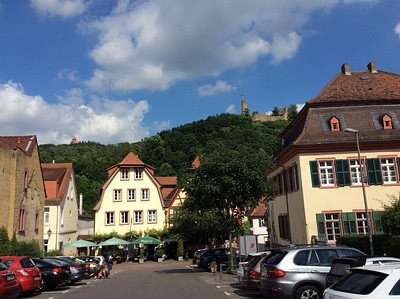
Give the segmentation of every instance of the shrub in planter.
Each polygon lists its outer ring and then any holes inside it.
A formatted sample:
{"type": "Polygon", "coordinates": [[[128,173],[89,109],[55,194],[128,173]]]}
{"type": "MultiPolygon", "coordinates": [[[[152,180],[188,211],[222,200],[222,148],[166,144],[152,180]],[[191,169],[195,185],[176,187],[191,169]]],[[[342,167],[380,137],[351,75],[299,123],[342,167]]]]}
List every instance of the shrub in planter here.
{"type": "Polygon", "coordinates": [[[217,271],[217,265],[216,261],[211,261],[208,265],[209,268],[212,273],[216,273],[217,271]]]}
{"type": "Polygon", "coordinates": [[[142,247],[140,248],[139,249],[139,263],[143,263],[144,261],[144,248],[142,247]]]}
{"type": "Polygon", "coordinates": [[[164,253],[164,249],[163,248],[159,248],[158,250],[157,248],[156,254],[158,261],[158,262],[162,262],[163,260],[164,253]]]}
{"type": "Polygon", "coordinates": [[[181,261],[183,260],[184,249],[183,242],[183,241],[180,237],[178,240],[177,252],[178,260],[181,261]]]}

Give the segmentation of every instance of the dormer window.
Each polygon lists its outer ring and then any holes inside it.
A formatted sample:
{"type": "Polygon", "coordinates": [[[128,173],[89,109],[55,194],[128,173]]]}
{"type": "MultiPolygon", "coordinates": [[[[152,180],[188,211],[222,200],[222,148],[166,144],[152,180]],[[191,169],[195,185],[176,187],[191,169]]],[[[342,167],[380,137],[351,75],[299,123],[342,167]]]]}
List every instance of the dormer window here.
{"type": "Polygon", "coordinates": [[[385,114],[382,119],[383,124],[383,128],[386,129],[393,129],[392,121],[391,117],[387,114],[385,114]]]}
{"type": "Polygon", "coordinates": [[[330,120],[330,128],[332,132],[339,131],[340,131],[340,124],[339,120],[335,117],[332,117],[330,120]]]}

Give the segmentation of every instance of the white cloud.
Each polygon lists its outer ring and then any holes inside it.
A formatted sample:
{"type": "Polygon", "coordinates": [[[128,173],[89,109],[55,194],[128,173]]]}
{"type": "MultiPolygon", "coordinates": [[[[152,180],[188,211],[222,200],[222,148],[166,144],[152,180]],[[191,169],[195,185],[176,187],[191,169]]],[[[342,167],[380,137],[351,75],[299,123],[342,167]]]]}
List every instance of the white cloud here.
{"type": "Polygon", "coordinates": [[[395,28],[394,31],[395,29],[395,33],[399,35],[400,38],[400,23],[398,23],[395,28]]]}
{"type": "Polygon", "coordinates": [[[236,89],[236,88],[225,81],[220,80],[215,83],[215,85],[210,84],[199,87],[197,90],[198,95],[202,97],[207,96],[212,96],[218,93],[223,93],[230,92],[236,89]]]}
{"type": "Polygon", "coordinates": [[[144,101],[135,102],[129,99],[118,101],[107,99],[92,98],[89,104],[84,105],[82,92],[78,89],[69,90],[65,97],[61,97],[62,102],[54,104],[48,103],[40,96],[33,96],[25,94],[22,85],[12,82],[0,84],[0,101],[2,108],[0,112],[0,135],[16,135],[37,134],[39,143],[69,143],[72,137],[77,136],[79,140],[94,141],[104,143],[135,142],[149,135],[148,130],[141,124],[149,108],[148,103],[144,101]]]}
{"type": "Polygon", "coordinates": [[[69,69],[66,68],[61,70],[57,73],[57,79],[61,80],[66,79],[70,81],[77,81],[80,79],[76,71],[69,69]]]}
{"type": "Polygon", "coordinates": [[[169,120],[165,120],[163,121],[157,121],[153,122],[152,127],[158,132],[172,128],[171,127],[171,121],[169,120]]]}
{"type": "MultiPolygon", "coordinates": [[[[268,57],[275,64],[291,58],[295,55],[302,41],[302,28],[316,11],[330,9],[344,0],[311,0],[307,1],[293,0],[252,0],[250,4],[242,0],[200,0],[152,0],[144,1],[120,0],[110,15],[87,23],[83,30],[92,30],[98,34],[98,42],[89,54],[97,65],[91,77],[85,83],[90,87],[96,89],[134,90],[138,89],[165,90],[177,81],[206,76],[217,76],[226,70],[249,66],[263,57],[268,57]]],[[[346,2],[365,2],[365,0],[347,0],[346,2]]]]}
{"type": "Polygon", "coordinates": [[[225,113],[235,114],[236,113],[235,109],[235,105],[233,104],[230,105],[226,108],[225,113]]]}
{"type": "Polygon", "coordinates": [[[55,16],[60,16],[64,18],[73,17],[77,16],[83,13],[86,9],[88,4],[85,0],[30,0],[31,5],[35,11],[42,15],[55,16]]]}

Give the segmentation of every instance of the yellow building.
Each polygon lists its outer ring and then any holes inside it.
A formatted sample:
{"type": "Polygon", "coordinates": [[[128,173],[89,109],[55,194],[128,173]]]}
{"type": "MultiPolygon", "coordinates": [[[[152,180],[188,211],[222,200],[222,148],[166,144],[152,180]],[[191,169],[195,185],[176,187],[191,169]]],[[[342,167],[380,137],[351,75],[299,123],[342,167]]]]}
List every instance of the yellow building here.
{"type": "Polygon", "coordinates": [[[274,200],[269,203],[269,224],[272,241],[277,244],[300,243],[310,243],[313,237],[333,245],[339,236],[350,234],[368,234],[360,167],[356,138],[358,134],[368,208],[368,212],[372,220],[372,233],[382,233],[381,221],[382,203],[388,203],[389,197],[394,195],[398,196],[400,191],[400,75],[377,70],[375,62],[370,62],[366,71],[351,72],[348,64],[343,64],[342,69],[315,98],[306,103],[304,107],[281,135],[281,145],[275,157],[275,163],[268,176],[277,186],[274,200]]]}
{"type": "Polygon", "coordinates": [[[95,233],[109,233],[115,231],[122,235],[130,231],[139,231],[144,232],[150,229],[164,229],[167,225],[168,219],[167,215],[169,206],[174,200],[178,193],[176,188],[177,182],[177,177],[156,177],[154,174],[154,168],[141,161],[137,155],[129,153],[121,162],[107,169],[108,174],[108,178],[102,187],[100,199],[94,208],[95,212],[95,233]]]}
{"type": "Polygon", "coordinates": [[[22,241],[29,241],[33,239],[37,240],[42,247],[43,233],[43,217],[45,198],[45,193],[41,170],[36,136],[0,136],[0,226],[7,229],[10,239],[15,231],[17,240],[22,241]]]}

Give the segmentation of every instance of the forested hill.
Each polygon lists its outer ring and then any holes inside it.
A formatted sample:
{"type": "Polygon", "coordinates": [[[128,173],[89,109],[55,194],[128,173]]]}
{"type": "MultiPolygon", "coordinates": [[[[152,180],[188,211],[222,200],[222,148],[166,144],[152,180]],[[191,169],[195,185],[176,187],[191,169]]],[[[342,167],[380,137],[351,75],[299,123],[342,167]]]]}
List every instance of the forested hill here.
{"type": "Polygon", "coordinates": [[[49,163],[53,161],[58,162],[73,162],[76,179],[79,193],[83,193],[84,199],[84,210],[92,214],[92,209],[99,196],[98,190],[107,178],[106,168],[119,162],[131,151],[139,155],[142,161],[156,168],[156,175],[181,175],[190,165],[196,155],[210,148],[226,148],[253,153],[260,157],[260,167],[267,167],[272,161],[272,156],[277,140],[278,135],[289,123],[285,121],[267,122],[253,122],[249,117],[231,114],[221,114],[165,131],[136,143],[122,143],[111,145],[104,145],[93,142],[83,142],[73,145],[55,145],[47,144],[39,146],[41,161],[49,163]]]}

